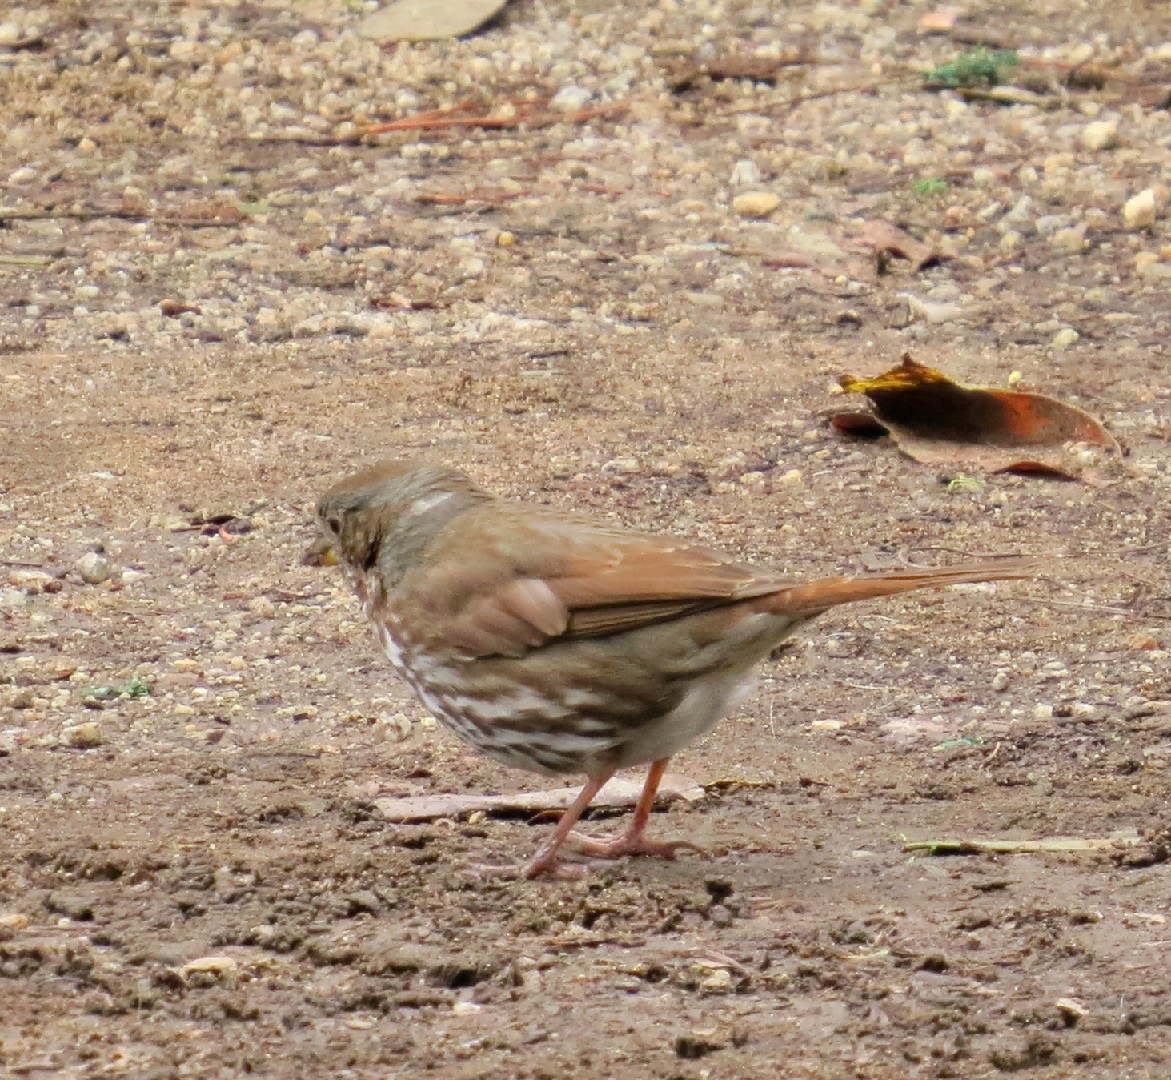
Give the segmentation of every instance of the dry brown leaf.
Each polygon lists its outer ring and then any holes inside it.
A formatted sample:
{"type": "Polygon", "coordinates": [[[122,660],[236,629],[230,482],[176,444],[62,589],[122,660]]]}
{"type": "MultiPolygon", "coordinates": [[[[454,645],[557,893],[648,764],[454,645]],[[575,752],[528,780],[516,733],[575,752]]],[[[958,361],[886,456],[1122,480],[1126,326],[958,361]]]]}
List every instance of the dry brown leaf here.
{"type": "Polygon", "coordinates": [[[903,230],[888,222],[880,219],[872,219],[864,222],[859,229],[856,238],[859,243],[872,249],[877,256],[892,255],[908,260],[916,271],[940,261],[940,254],[932,247],[916,239],[903,230]]]}
{"type": "MultiPolygon", "coordinates": [[[[418,822],[444,817],[455,817],[478,811],[489,813],[535,813],[565,810],[581,792],[579,786],[532,792],[497,795],[473,795],[449,794],[384,798],[375,800],[375,805],[385,819],[396,822],[418,822]]],[[[626,808],[635,804],[643,788],[643,780],[614,777],[604,786],[591,803],[594,808],[626,808]]],[[[667,773],[662,780],[656,802],[668,802],[678,799],[693,803],[704,796],[704,788],[681,774],[667,773]]]]}
{"type": "MultiPolygon", "coordinates": [[[[870,380],[847,375],[840,380],[844,390],[866,394],[873,406],[873,420],[886,429],[905,454],[928,465],[973,466],[990,472],[1009,471],[1073,478],[1081,477],[1085,465],[1097,463],[1089,449],[1110,455],[1121,453],[1117,442],[1094,417],[1077,408],[1040,394],[962,385],[905,355],[900,365],[870,380]]],[[[841,433],[874,437],[876,431],[855,411],[844,411],[831,418],[832,425],[841,433]]]]}

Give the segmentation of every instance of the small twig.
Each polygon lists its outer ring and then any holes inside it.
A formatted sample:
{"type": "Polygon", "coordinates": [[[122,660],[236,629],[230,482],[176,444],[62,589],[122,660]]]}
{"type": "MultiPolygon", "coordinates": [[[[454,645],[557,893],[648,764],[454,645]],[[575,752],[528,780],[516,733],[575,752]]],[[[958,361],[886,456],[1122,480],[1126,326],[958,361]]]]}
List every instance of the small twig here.
{"type": "Polygon", "coordinates": [[[216,227],[227,228],[239,226],[249,219],[244,215],[239,218],[229,217],[170,217],[152,216],[146,215],[153,224],[186,228],[207,228],[216,227]]]}
{"type": "MultiPolygon", "coordinates": [[[[152,214],[144,209],[67,209],[47,208],[31,210],[0,208],[0,223],[7,221],[25,221],[66,219],[83,221],[106,220],[150,221],[156,224],[193,228],[220,227],[236,226],[247,220],[247,215],[203,216],[179,216],[171,217],[152,214]]],[[[40,258],[35,255],[27,258],[40,258]]]]}
{"type": "Polygon", "coordinates": [[[497,191],[493,192],[475,191],[465,194],[425,193],[417,196],[416,201],[423,204],[440,205],[456,205],[473,202],[501,203],[528,196],[533,193],[525,189],[520,191],[497,191]]]}
{"type": "MultiPolygon", "coordinates": [[[[1023,552],[1007,553],[1003,551],[990,552],[978,552],[940,545],[918,546],[913,550],[924,552],[941,552],[978,560],[1005,558],[1018,558],[1029,557],[1023,552]]],[[[896,556],[910,567],[915,568],[929,569],[934,568],[927,565],[914,562],[910,557],[909,553],[912,549],[908,546],[898,548],[896,556]]]]}
{"type": "Polygon", "coordinates": [[[800,94],[795,97],[790,97],[785,101],[770,105],[757,102],[751,105],[728,110],[724,112],[723,116],[736,116],[744,112],[791,112],[808,101],[821,101],[823,97],[834,97],[840,94],[874,94],[877,88],[874,83],[864,82],[848,87],[837,87],[832,90],[814,90],[812,94],[800,94]]]}
{"type": "MultiPolygon", "coordinates": [[[[461,128],[501,129],[542,127],[560,123],[582,123],[591,119],[608,116],[625,111],[629,106],[625,103],[614,103],[606,105],[584,109],[573,112],[550,112],[518,111],[514,116],[451,116],[452,109],[438,110],[377,124],[362,124],[352,133],[341,136],[296,134],[250,135],[247,141],[266,143],[288,143],[319,147],[357,146],[373,136],[415,131],[438,131],[461,128]]],[[[529,105],[542,103],[524,102],[529,105]]]]}
{"type": "Polygon", "coordinates": [[[616,189],[600,183],[586,182],[580,182],[575,185],[575,189],[586,193],[608,195],[621,195],[626,193],[631,189],[616,189]]]}
{"type": "Polygon", "coordinates": [[[20,254],[13,254],[0,253],[0,265],[4,265],[28,267],[36,267],[49,265],[53,260],[53,256],[46,255],[20,254]]]}
{"type": "Polygon", "coordinates": [[[93,220],[110,218],[128,220],[140,220],[149,218],[149,213],[144,209],[111,208],[106,210],[98,209],[82,209],[40,208],[27,210],[8,208],[0,208],[0,222],[9,221],[66,219],[83,220],[93,220]]]}
{"type": "Polygon", "coordinates": [[[1014,596],[1014,600],[1078,611],[1102,613],[1134,618],[1151,619],[1164,621],[1171,620],[1171,614],[1143,611],[1127,608],[1059,600],[1054,598],[1023,595],[1025,596],[1014,596]]]}
{"type": "MultiPolygon", "coordinates": [[[[467,116],[451,115],[464,106],[458,106],[448,110],[436,110],[383,123],[360,126],[358,135],[364,137],[402,131],[429,130],[459,127],[476,127],[494,129],[550,124],[563,122],[577,123],[623,111],[628,107],[625,103],[614,103],[565,113],[540,113],[521,107],[511,116],[495,116],[487,115],[467,116]]],[[[542,105],[543,103],[525,101],[524,106],[542,105]]]]}
{"type": "Polygon", "coordinates": [[[999,741],[994,744],[990,751],[986,752],[979,766],[981,770],[985,769],[995,761],[999,755],[1003,744],[999,741]]]}
{"type": "Polygon", "coordinates": [[[713,962],[729,969],[743,976],[748,976],[752,974],[749,968],[725,953],[716,950],[704,949],[694,949],[688,951],[686,955],[713,962]]]}
{"type": "Polygon", "coordinates": [[[1024,853],[1072,853],[1107,850],[1117,847],[1136,847],[1144,842],[1140,836],[1121,836],[1104,838],[1059,837],[1044,839],[962,839],[915,841],[905,842],[901,850],[911,852],[923,851],[931,855],[962,855],[988,853],[1001,854],[1024,853]]]}

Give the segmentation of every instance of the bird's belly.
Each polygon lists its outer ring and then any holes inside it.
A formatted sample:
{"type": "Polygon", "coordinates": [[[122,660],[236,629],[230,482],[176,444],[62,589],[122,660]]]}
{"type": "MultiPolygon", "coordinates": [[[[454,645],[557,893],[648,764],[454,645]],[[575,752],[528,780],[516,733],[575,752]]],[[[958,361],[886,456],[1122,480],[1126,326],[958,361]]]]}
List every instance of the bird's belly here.
{"type": "Polygon", "coordinates": [[[615,743],[611,724],[582,715],[570,696],[552,698],[517,680],[506,686],[478,686],[479,679],[465,668],[435,659],[406,638],[396,624],[379,620],[374,623],[381,646],[398,673],[407,681],[425,707],[457,736],[491,758],[509,766],[548,775],[593,772],[607,759],[615,743]]]}
{"type": "Polygon", "coordinates": [[[622,768],[670,757],[711,730],[719,720],[741,704],[752,693],[757,679],[750,673],[737,676],[715,676],[693,683],[676,707],[664,715],[639,726],[616,752],[616,768],[622,768]]]}

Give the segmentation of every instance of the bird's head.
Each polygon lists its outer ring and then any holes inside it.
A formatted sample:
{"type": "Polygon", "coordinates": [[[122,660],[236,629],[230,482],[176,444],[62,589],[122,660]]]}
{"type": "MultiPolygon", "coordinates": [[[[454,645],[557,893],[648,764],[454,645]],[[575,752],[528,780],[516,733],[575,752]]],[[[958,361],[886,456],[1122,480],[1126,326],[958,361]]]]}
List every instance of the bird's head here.
{"type": "Polygon", "coordinates": [[[358,574],[379,568],[388,587],[418,560],[432,538],[453,516],[490,497],[461,471],[412,461],[385,461],[342,480],[326,491],[318,502],[316,512],[319,535],[302,560],[309,565],[341,565],[358,574]]]}

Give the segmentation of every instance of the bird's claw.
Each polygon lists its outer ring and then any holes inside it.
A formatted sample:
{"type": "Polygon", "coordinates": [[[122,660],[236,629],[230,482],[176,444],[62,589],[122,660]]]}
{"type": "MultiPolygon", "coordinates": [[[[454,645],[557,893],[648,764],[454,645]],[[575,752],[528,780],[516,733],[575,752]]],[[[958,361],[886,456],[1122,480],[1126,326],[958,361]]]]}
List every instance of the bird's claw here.
{"type": "Polygon", "coordinates": [[[573,842],[579,852],[592,857],[606,859],[616,859],[631,855],[656,857],[673,860],[681,850],[704,854],[704,849],[687,841],[663,841],[650,839],[641,833],[625,833],[613,838],[603,839],[594,838],[572,831],[567,839],[573,842]]]}

